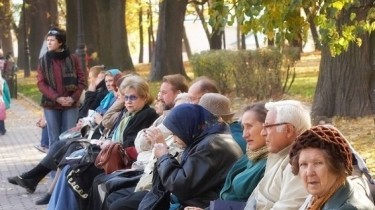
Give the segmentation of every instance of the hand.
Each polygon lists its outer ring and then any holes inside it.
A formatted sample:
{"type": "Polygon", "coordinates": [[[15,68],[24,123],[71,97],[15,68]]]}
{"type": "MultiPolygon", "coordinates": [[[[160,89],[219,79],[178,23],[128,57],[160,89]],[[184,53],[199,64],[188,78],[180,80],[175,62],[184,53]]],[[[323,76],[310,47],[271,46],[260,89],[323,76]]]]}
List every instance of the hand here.
{"type": "Polygon", "coordinates": [[[203,209],[198,207],[194,207],[188,206],[189,207],[185,207],[184,210],[203,210],[203,209]]]}
{"type": "Polygon", "coordinates": [[[168,146],[165,144],[160,143],[156,143],[155,145],[154,143],[154,154],[156,158],[159,158],[164,155],[169,153],[168,146]]]}
{"type": "Polygon", "coordinates": [[[144,130],[146,139],[151,142],[151,144],[159,143],[167,145],[166,144],[164,137],[162,133],[159,128],[154,127],[150,127],[150,128],[144,130]]]}
{"type": "Polygon", "coordinates": [[[93,116],[93,118],[96,124],[99,125],[103,119],[103,116],[98,113],[95,113],[93,116]]]}

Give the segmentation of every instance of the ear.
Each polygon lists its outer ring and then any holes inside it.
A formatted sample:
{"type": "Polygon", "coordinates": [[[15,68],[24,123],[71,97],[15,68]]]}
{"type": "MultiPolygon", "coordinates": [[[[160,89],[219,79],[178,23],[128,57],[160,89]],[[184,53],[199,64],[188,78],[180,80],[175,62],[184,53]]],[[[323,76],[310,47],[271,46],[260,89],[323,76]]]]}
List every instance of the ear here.
{"type": "Polygon", "coordinates": [[[288,123],[285,127],[286,134],[288,138],[295,138],[296,134],[296,130],[294,126],[295,125],[289,124],[288,123]]]}

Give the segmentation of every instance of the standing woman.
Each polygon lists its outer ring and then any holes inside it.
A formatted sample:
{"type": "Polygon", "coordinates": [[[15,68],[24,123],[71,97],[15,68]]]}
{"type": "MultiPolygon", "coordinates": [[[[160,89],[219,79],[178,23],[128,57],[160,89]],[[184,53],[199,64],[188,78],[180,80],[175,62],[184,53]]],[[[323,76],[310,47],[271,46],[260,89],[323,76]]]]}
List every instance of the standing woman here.
{"type": "Polygon", "coordinates": [[[78,57],[70,53],[66,45],[66,34],[64,30],[57,28],[53,28],[46,34],[47,52],[40,58],[37,73],[37,85],[42,94],[41,106],[43,107],[47,125],[50,143],[50,146],[59,140],[59,135],[70,128],[74,127],[77,121],[79,101],[82,91],[86,87],[85,74],[80,65],[78,57]]]}

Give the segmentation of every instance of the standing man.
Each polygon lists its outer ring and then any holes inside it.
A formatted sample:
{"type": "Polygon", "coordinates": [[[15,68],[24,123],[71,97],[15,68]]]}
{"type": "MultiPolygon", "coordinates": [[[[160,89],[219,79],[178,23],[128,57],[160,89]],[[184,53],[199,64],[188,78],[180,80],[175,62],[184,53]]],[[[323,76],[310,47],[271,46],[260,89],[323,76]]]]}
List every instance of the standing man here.
{"type": "Polygon", "coordinates": [[[245,210],[277,210],[298,209],[304,202],[308,194],[298,176],[293,176],[289,160],[289,153],[292,144],[298,135],[311,127],[311,120],[309,112],[301,102],[293,100],[286,100],[282,101],[265,103],[265,106],[268,111],[265,122],[263,126],[262,135],[266,137],[266,142],[269,153],[266,165],[265,174],[249,198],[246,205],[245,210]]]}
{"type": "Polygon", "coordinates": [[[79,100],[82,92],[86,87],[85,73],[80,65],[80,62],[77,56],[70,54],[70,53],[66,45],[66,34],[64,30],[57,28],[53,28],[46,34],[47,52],[40,58],[37,73],[37,85],[42,94],[41,106],[43,107],[44,115],[46,119],[49,139],[49,148],[54,143],[59,140],[59,135],[63,132],[75,126],[78,118],[78,114],[79,100]]]}

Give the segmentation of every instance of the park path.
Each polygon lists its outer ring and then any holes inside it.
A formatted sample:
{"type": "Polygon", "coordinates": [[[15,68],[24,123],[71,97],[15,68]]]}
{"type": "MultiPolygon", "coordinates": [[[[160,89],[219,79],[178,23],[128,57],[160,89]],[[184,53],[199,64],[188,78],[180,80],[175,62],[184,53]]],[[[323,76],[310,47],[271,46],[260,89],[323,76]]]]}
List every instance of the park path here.
{"type": "Polygon", "coordinates": [[[33,203],[47,192],[47,187],[51,180],[49,176],[41,181],[36,190],[33,194],[28,194],[25,189],[11,184],[7,182],[7,177],[18,175],[28,170],[34,166],[43,158],[45,154],[40,152],[32,146],[40,141],[41,129],[34,124],[41,115],[41,109],[36,105],[27,99],[19,95],[18,99],[12,99],[11,108],[7,110],[7,118],[5,122],[7,131],[6,135],[0,136],[0,210],[41,210],[46,209],[46,205],[42,206],[38,206],[33,203]]]}

